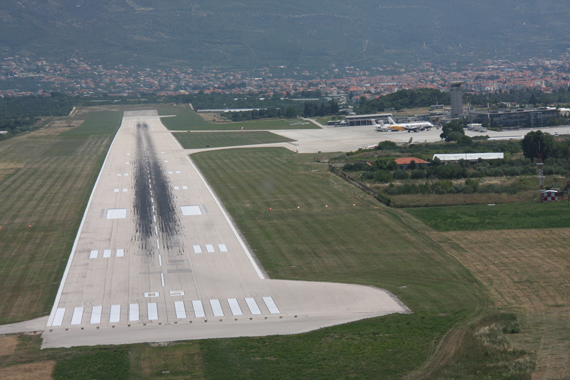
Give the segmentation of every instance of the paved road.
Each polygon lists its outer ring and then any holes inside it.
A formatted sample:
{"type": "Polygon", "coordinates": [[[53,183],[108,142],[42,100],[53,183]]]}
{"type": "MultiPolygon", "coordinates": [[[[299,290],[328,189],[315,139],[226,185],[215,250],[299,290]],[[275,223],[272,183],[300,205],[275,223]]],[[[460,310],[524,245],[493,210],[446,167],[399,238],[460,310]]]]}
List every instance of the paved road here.
{"type": "Polygon", "coordinates": [[[355,285],[295,281],[269,280],[246,245],[217,198],[188,156],[161,123],[156,111],[131,111],[124,114],[123,122],[114,140],[93,191],[54,305],[43,334],[43,348],[87,345],[166,341],[189,339],[300,333],[327,326],[385,314],[407,312],[407,308],[385,290],[355,285]]]}

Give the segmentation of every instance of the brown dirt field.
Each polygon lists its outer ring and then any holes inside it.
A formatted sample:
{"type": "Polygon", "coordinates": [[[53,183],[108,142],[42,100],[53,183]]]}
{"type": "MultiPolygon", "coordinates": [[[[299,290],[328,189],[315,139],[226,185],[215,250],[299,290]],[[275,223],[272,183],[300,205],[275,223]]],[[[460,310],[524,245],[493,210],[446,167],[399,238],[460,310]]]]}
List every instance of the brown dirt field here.
{"type": "Polygon", "coordinates": [[[446,195],[432,194],[400,195],[388,196],[393,202],[392,207],[426,207],[449,206],[481,204],[494,204],[513,203],[528,202],[534,200],[537,196],[537,191],[514,195],[504,194],[444,194],[446,195]]]}
{"type": "Polygon", "coordinates": [[[570,256],[567,252],[567,245],[570,240],[570,229],[541,230],[519,230],[470,232],[466,231],[437,233],[433,236],[453,255],[465,265],[484,285],[498,308],[518,312],[523,328],[521,334],[511,334],[513,344],[518,347],[536,352],[537,358],[537,367],[532,379],[570,379],[570,256]]]}
{"type": "Polygon", "coordinates": [[[13,355],[15,351],[18,344],[18,338],[15,334],[11,336],[1,337],[0,340],[0,356],[4,356],[13,355]]]}
{"type": "Polygon", "coordinates": [[[570,240],[570,229],[556,229],[554,230],[519,230],[471,232],[467,231],[440,233],[442,243],[485,284],[497,306],[503,308],[537,312],[560,306],[570,306],[570,256],[567,252],[567,245],[570,240]]]}
{"type": "Polygon", "coordinates": [[[219,114],[215,113],[198,113],[199,116],[206,121],[211,123],[220,124],[227,124],[232,122],[225,118],[224,118],[219,114]]]}
{"type": "Polygon", "coordinates": [[[53,371],[57,362],[53,361],[49,361],[47,362],[43,362],[27,364],[22,364],[4,368],[0,368],[0,378],[4,380],[51,380],[53,371]]]}

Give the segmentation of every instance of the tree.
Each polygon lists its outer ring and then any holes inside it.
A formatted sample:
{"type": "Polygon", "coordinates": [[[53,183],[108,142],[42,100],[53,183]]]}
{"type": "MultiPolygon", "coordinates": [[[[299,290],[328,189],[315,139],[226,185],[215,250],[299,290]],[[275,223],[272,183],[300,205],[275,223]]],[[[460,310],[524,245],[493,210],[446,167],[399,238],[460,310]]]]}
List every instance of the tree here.
{"type": "Polygon", "coordinates": [[[457,141],[460,137],[465,135],[464,129],[463,129],[466,122],[465,119],[460,120],[454,120],[442,126],[442,132],[439,137],[446,140],[447,142],[452,141],[457,141]]]}
{"type": "Polygon", "coordinates": [[[415,160],[411,160],[410,164],[408,165],[408,169],[413,170],[417,169],[416,168],[416,164],[415,160]]]}
{"type": "Polygon", "coordinates": [[[285,110],[285,112],[284,114],[286,118],[294,118],[297,116],[298,112],[296,107],[292,106],[288,106],[285,110]]]}
{"type": "Polygon", "coordinates": [[[538,157],[538,152],[542,153],[542,158],[545,159],[554,153],[553,151],[554,145],[554,139],[552,135],[545,133],[541,131],[533,131],[526,134],[522,141],[523,154],[526,158],[533,159],[538,157]]]}
{"type": "Polygon", "coordinates": [[[534,105],[538,103],[536,102],[538,102],[536,97],[534,93],[532,93],[529,100],[529,104],[534,105]]]}

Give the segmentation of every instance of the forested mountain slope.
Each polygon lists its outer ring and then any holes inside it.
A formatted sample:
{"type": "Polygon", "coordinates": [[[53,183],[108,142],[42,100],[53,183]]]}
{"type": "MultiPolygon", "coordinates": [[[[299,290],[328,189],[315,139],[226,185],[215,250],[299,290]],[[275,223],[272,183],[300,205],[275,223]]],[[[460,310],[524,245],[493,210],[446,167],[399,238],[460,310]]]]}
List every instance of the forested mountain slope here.
{"type": "Polygon", "coordinates": [[[0,4],[0,58],[18,54],[27,54],[34,58],[40,57],[62,59],[74,56],[105,64],[181,65],[197,67],[248,68],[278,65],[316,67],[355,65],[361,68],[429,60],[436,62],[468,62],[477,58],[543,56],[556,57],[570,46],[570,7],[560,0],[358,0],[243,0],[239,1],[221,0],[201,1],[179,0],[4,0],[0,4]]]}

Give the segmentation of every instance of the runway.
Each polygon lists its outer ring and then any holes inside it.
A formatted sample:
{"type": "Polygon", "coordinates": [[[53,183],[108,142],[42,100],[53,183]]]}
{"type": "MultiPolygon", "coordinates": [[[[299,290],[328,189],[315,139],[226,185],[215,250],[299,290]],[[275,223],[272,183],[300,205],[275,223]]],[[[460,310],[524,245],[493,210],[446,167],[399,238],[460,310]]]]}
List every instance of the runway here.
{"type": "Polygon", "coordinates": [[[344,284],[273,280],[268,278],[227,213],[199,171],[171,134],[161,123],[156,110],[125,112],[122,124],[111,146],[92,193],[43,336],[43,348],[106,344],[117,344],[211,338],[299,333],[319,328],[380,315],[408,312],[407,308],[388,292],[376,288],[344,284]]]}

